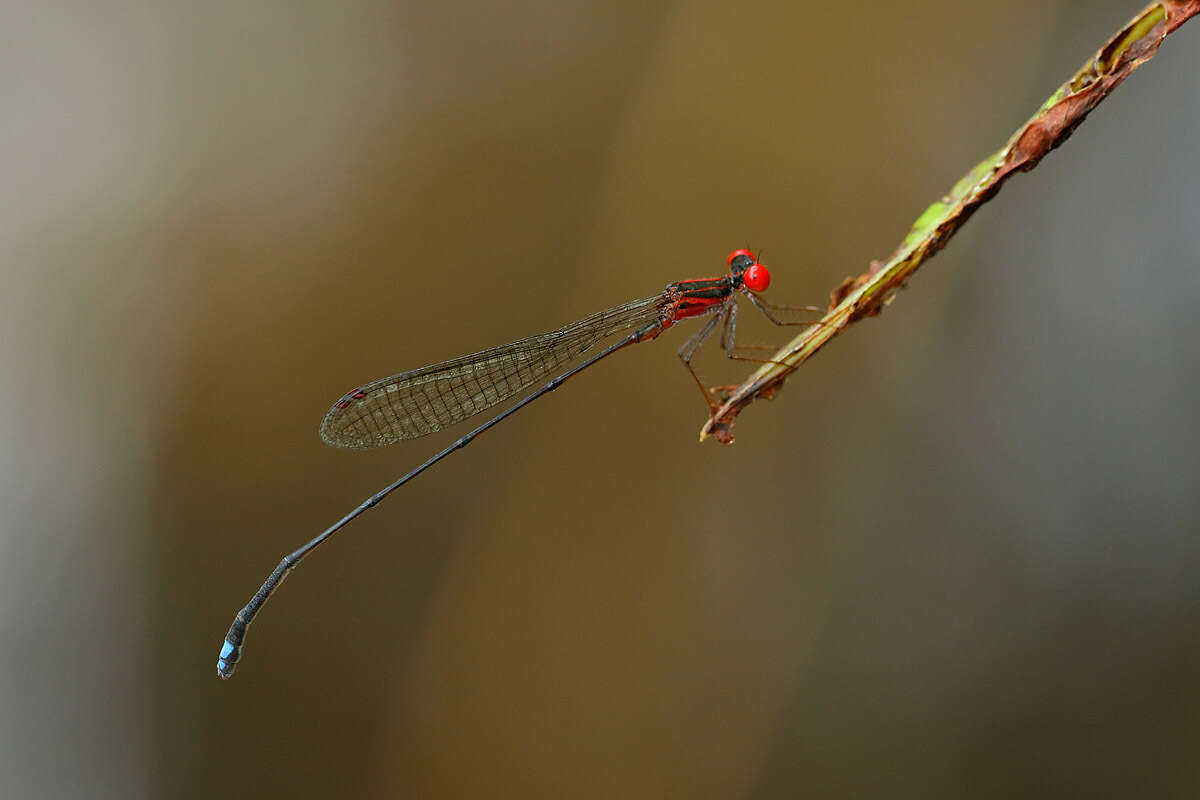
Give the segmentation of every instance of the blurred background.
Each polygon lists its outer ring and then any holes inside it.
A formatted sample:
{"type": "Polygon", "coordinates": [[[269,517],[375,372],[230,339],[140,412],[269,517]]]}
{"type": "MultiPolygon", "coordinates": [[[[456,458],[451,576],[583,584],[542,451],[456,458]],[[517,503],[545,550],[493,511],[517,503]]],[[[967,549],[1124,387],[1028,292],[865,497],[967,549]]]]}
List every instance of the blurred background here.
{"type": "MultiPolygon", "coordinates": [[[[0,796],[16,798],[383,797],[822,797],[1197,796],[1200,735],[1200,413],[1200,234],[1200,22],[1184,28],[1033,173],[1016,177],[880,317],[854,327],[790,380],[780,395],[741,414],[735,447],[696,443],[705,408],[675,354],[691,327],[608,360],[408,486],[304,564],[259,617],[236,678],[221,683],[213,667],[228,622],[282,556],[461,432],[361,454],[324,447],[315,430],[341,392],[369,380],[549,329],[683,278],[719,275],[732,248],[761,248],[776,302],[824,304],[831,288],[893,250],[917,215],[1008,135],[1142,5],[1139,0],[1009,0],[995,3],[617,2],[49,3],[8,6],[0,30],[0,333],[3,343],[0,431],[0,796]]],[[[737,382],[750,371],[710,349],[697,362],[711,383],[737,382]]],[[[787,338],[748,311],[738,332],[746,343],[787,338]]]]}

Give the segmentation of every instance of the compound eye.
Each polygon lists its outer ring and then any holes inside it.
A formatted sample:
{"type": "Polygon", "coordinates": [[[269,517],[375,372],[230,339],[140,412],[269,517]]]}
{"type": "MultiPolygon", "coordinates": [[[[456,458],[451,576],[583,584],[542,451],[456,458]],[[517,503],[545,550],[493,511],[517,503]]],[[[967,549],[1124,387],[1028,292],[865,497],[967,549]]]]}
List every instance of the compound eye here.
{"type": "Polygon", "coordinates": [[[733,261],[739,256],[746,256],[752,263],[755,259],[754,254],[750,251],[746,249],[738,249],[729,254],[726,265],[732,267],[733,261]]]}
{"type": "Polygon", "coordinates": [[[743,282],[746,287],[753,291],[760,292],[766,290],[770,283],[770,274],[768,268],[761,264],[754,263],[742,274],[743,282]]]}

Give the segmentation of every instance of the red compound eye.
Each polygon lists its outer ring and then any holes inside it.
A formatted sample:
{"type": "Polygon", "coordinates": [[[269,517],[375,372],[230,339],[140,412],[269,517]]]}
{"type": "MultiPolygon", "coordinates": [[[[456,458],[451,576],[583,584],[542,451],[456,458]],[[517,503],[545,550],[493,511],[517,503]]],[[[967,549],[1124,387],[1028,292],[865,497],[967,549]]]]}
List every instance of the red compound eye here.
{"type": "Polygon", "coordinates": [[[766,290],[770,283],[770,274],[768,269],[762,264],[755,263],[748,268],[743,274],[742,278],[745,286],[753,291],[760,292],[766,290]]]}
{"type": "Polygon", "coordinates": [[[739,256],[747,256],[751,261],[755,260],[754,254],[750,251],[746,249],[738,249],[729,254],[727,261],[727,266],[731,266],[734,259],[739,256]]]}

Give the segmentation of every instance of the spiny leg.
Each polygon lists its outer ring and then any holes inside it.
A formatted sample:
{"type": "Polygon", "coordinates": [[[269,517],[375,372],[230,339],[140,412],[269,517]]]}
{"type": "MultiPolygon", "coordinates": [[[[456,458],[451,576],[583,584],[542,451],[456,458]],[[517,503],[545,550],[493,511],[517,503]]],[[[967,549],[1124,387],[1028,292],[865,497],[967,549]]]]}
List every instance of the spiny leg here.
{"type": "MultiPolygon", "coordinates": [[[[735,344],[737,304],[732,302],[722,333],[721,346],[729,359],[765,364],[772,364],[786,368],[792,369],[791,365],[772,359],[756,358],[739,354],[734,351],[749,349],[774,349],[770,346],[762,345],[743,345],[739,347],[735,344]]],[[[825,310],[815,306],[792,306],[772,305],[748,289],[746,293],[767,319],[778,326],[820,326],[822,321],[807,321],[785,322],[775,317],[770,310],[823,312],[825,310]]],[[[721,399],[725,399],[740,386],[731,384],[709,387],[708,392],[721,399]]]]}
{"type": "Polygon", "coordinates": [[[824,314],[826,309],[815,306],[794,306],[773,304],[747,288],[745,292],[751,301],[763,314],[769,321],[778,326],[796,326],[813,325],[819,323],[812,321],[799,321],[789,322],[778,319],[771,311],[803,311],[824,314]]]}
{"type": "Polygon", "coordinates": [[[700,329],[681,346],[678,355],[684,365],[688,370],[704,398],[710,412],[717,407],[713,402],[710,392],[705,387],[691,365],[691,359],[699,348],[721,322],[726,318],[730,308],[737,308],[732,302],[727,305],[723,305],[700,329]]]}
{"type": "MultiPolygon", "coordinates": [[[[736,322],[738,307],[734,302],[727,317],[722,333],[721,346],[729,359],[761,363],[768,363],[783,366],[788,366],[781,362],[770,359],[756,358],[738,354],[734,351],[757,348],[772,349],[766,346],[744,346],[740,348],[735,344],[736,328],[736,322]]],[[[777,325],[819,325],[819,321],[789,323],[779,321],[768,315],[769,319],[777,325]]],[[[728,387],[714,387],[714,389],[723,389],[728,387]]],[[[753,302],[754,296],[750,294],[753,302]]]]}
{"type": "MultiPolygon", "coordinates": [[[[735,344],[736,320],[738,309],[736,302],[731,302],[727,313],[722,312],[725,318],[720,341],[720,347],[725,353],[727,358],[758,363],[772,363],[786,366],[776,361],[765,359],[759,359],[736,354],[734,350],[747,348],[760,349],[773,349],[769,346],[763,345],[751,345],[738,348],[735,344]]],[[[706,396],[712,396],[722,403],[737,387],[737,383],[707,387],[706,396]]]]}

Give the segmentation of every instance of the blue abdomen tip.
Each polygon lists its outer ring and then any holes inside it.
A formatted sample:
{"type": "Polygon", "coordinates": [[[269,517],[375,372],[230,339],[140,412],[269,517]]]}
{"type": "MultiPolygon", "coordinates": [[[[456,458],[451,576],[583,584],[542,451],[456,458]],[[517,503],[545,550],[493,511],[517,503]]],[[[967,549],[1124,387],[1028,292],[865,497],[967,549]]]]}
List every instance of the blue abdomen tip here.
{"type": "Polygon", "coordinates": [[[240,655],[240,648],[239,648],[227,640],[223,644],[217,664],[217,670],[218,676],[225,680],[231,677],[235,670],[237,661],[240,655]]]}

